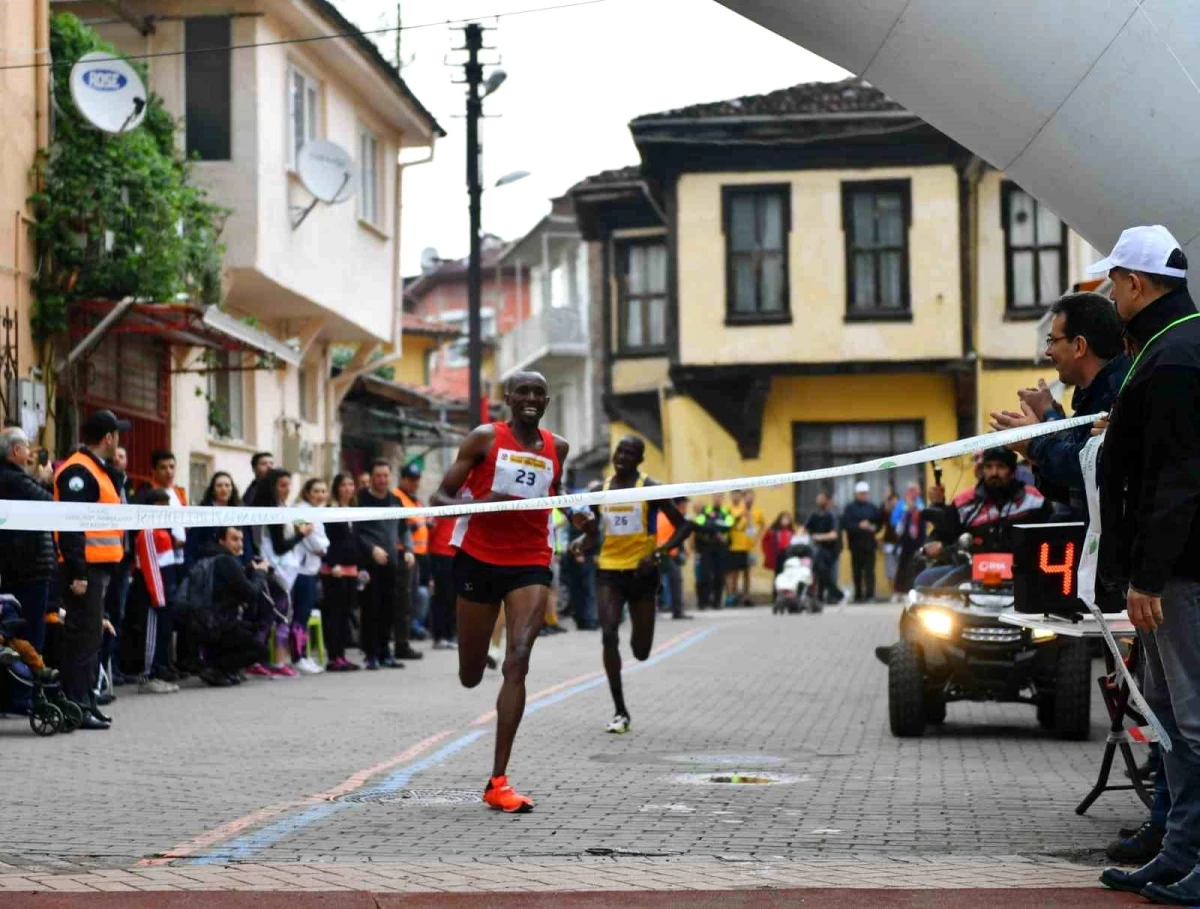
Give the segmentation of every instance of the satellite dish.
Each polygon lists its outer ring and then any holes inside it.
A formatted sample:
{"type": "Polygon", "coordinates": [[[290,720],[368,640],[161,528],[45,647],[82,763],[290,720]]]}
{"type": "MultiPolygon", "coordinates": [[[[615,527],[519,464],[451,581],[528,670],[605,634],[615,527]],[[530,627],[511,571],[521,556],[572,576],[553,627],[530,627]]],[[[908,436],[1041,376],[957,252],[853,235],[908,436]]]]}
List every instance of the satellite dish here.
{"type": "Polygon", "coordinates": [[[103,52],[91,52],[82,56],[72,67],[69,81],[71,97],[77,109],[91,125],[109,134],[122,134],[137,128],[144,118],[148,93],[139,76],[130,63],[103,52]]]}
{"type": "Polygon", "coordinates": [[[335,143],[327,140],[316,139],[306,143],[300,151],[297,162],[297,172],[306,189],[316,199],[327,204],[339,204],[347,201],[353,197],[357,188],[357,168],[349,153],[335,143]]]}
{"type": "Polygon", "coordinates": [[[428,247],[422,250],[420,260],[421,269],[424,274],[435,269],[439,258],[437,249],[432,247],[428,247]]]}

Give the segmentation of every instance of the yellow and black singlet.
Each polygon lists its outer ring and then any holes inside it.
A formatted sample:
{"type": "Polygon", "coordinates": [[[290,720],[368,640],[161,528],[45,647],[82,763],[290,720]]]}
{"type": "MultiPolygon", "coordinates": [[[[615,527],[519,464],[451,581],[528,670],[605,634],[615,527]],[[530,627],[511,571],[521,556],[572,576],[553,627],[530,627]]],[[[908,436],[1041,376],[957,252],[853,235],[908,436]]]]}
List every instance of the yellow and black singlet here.
{"type": "MultiPolygon", "coordinates": [[[[602,570],[628,571],[637,569],[642,560],[653,553],[657,547],[656,535],[650,521],[651,503],[647,502],[628,503],[600,506],[600,517],[603,524],[604,539],[597,558],[597,567],[602,570]]],[[[634,489],[644,487],[647,478],[639,473],[634,489]]],[[[604,483],[604,491],[611,489],[612,477],[604,483]]]]}

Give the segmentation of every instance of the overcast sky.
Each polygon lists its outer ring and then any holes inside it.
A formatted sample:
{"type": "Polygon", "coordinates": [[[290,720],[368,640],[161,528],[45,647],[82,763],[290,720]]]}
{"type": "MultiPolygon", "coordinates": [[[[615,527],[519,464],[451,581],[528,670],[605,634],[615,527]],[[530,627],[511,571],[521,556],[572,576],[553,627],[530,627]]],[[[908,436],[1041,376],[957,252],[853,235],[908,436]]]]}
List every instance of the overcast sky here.
{"type": "MultiPolygon", "coordinates": [[[[509,239],[522,235],[548,210],[549,200],[593,172],[638,162],[627,124],[635,116],[694,103],[765,92],[803,82],[843,78],[845,71],[709,0],[605,0],[590,6],[482,21],[499,27],[484,39],[496,48],[509,79],[485,104],[485,113],[502,117],[483,122],[485,187],[511,171],[528,170],[531,176],[515,184],[484,192],[483,229],[509,239]]],[[[451,83],[463,73],[442,64],[452,48],[462,45],[462,32],[442,25],[402,33],[402,56],[415,58],[402,72],[408,84],[449,135],[438,142],[434,162],[407,170],[404,189],[402,268],[405,275],[418,272],[421,249],[434,246],[442,257],[466,256],[468,239],[464,128],[465,88],[451,83]]],[[[403,0],[403,22],[410,25],[553,5],[556,0],[403,0]]],[[[395,25],[396,0],[335,0],[336,5],[361,29],[395,25]]],[[[393,35],[378,37],[390,60],[394,47],[393,35]]]]}

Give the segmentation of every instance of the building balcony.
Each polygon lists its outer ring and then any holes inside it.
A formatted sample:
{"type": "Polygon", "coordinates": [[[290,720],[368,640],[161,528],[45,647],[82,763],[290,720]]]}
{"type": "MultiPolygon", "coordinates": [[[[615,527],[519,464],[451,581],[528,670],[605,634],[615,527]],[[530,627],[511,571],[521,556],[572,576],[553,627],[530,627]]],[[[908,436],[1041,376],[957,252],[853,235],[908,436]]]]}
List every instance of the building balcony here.
{"type": "Polygon", "coordinates": [[[545,308],[524,321],[500,338],[498,362],[499,374],[502,381],[522,369],[552,370],[576,363],[588,356],[589,350],[588,331],[584,314],[576,308],[545,308]]]}

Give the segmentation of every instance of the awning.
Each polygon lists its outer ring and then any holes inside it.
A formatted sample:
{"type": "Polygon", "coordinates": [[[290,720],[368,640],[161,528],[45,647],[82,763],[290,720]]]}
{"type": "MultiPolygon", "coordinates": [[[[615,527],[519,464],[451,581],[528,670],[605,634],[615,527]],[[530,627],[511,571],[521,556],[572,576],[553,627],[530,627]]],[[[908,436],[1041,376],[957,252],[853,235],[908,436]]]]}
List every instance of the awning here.
{"type": "Polygon", "coordinates": [[[246,323],[214,306],[141,303],[129,301],[85,300],[71,305],[79,311],[100,316],[101,320],[83,339],[74,345],[61,369],[85,356],[107,333],[156,335],[171,345],[203,348],[216,351],[247,352],[269,355],[292,366],[300,366],[301,352],[264,331],[246,323]]]}

